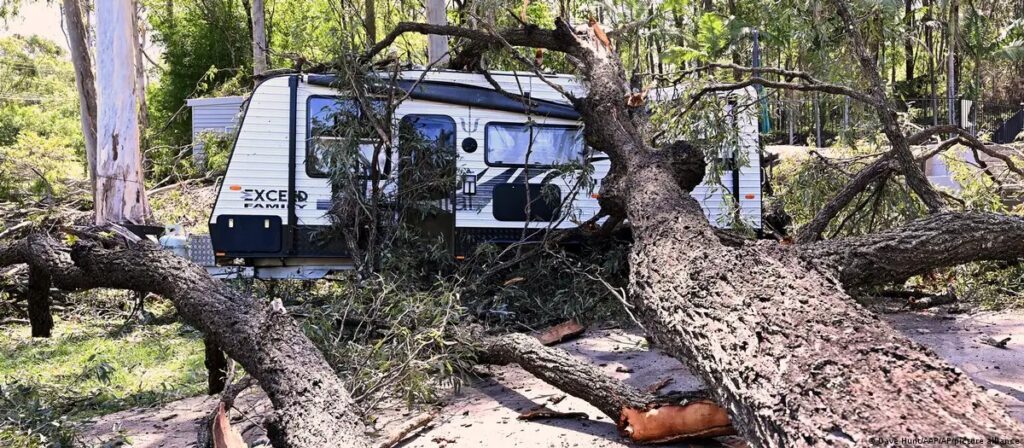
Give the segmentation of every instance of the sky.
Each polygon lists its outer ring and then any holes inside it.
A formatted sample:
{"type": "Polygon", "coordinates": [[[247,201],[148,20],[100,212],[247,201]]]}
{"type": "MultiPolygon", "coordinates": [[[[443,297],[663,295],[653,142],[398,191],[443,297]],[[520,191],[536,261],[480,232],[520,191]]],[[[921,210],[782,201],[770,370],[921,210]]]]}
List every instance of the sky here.
{"type": "MultiPolygon", "coordinates": [[[[0,37],[5,37],[17,34],[27,36],[35,34],[44,37],[57,43],[67,54],[68,46],[67,39],[64,33],[61,10],[59,1],[34,0],[34,1],[22,1],[18,16],[7,20],[6,24],[0,19],[0,37]]],[[[147,33],[146,37],[147,41],[145,47],[146,53],[153,58],[158,58],[162,53],[162,49],[150,39],[152,33],[147,33]]]]}
{"type": "Polygon", "coordinates": [[[56,42],[62,48],[67,50],[67,41],[62,26],[60,2],[34,1],[22,3],[17,17],[10,19],[5,23],[0,20],[0,38],[17,34],[26,36],[36,34],[56,42]]]}

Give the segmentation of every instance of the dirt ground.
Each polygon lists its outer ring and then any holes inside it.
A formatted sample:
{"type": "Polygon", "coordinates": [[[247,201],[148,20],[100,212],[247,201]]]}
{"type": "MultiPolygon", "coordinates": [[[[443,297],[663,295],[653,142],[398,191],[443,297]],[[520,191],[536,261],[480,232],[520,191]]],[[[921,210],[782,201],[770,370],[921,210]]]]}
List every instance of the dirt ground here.
{"type": "MultiPolygon", "coordinates": [[[[484,368],[489,376],[449,398],[436,421],[400,446],[425,448],[500,447],[630,447],[617,435],[614,423],[588,404],[570,396],[554,405],[547,400],[565,394],[514,366],[484,368]],[[589,419],[523,422],[515,419],[520,413],[546,402],[553,410],[586,413],[589,419]]],[[[1024,421],[1024,313],[1002,312],[950,315],[923,312],[882,315],[885,319],[916,341],[930,348],[969,375],[1005,406],[1014,417],[1024,421]],[[1011,338],[1004,350],[978,342],[987,336],[996,339],[1011,338]]],[[[644,387],[666,378],[673,380],[663,391],[698,389],[702,383],[677,361],[655,350],[646,350],[642,337],[635,333],[616,329],[592,329],[581,338],[559,346],[578,356],[588,359],[610,375],[636,386],[644,387]]],[[[134,447],[145,448],[194,446],[196,423],[214,406],[215,398],[194,397],[152,409],[135,409],[105,416],[95,421],[87,431],[87,442],[96,443],[119,434],[126,436],[134,447]]],[[[266,400],[255,391],[240,398],[243,413],[232,418],[251,446],[267,442],[255,418],[268,410],[266,400]]],[[[383,434],[417,414],[397,408],[382,412],[373,428],[383,434]]],[[[720,446],[712,440],[705,444],[678,444],[666,446],[720,446]]]]}

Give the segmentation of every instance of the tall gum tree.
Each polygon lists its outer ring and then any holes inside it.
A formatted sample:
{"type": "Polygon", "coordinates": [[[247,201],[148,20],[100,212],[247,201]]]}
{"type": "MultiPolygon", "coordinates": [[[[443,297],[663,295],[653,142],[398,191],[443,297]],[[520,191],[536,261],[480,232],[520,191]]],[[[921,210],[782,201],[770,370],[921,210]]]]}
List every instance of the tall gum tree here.
{"type": "Polygon", "coordinates": [[[138,48],[135,29],[135,6],[133,0],[110,0],[96,2],[98,97],[96,167],[95,218],[97,224],[110,223],[145,224],[151,214],[145,191],[140,144],[139,109],[136,62],[138,48]]]}
{"type": "Polygon", "coordinates": [[[79,100],[82,132],[85,148],[90,185],[95,189],[96,183],[96,132],[97,104],[95,79],[92,62],[93,58],[91,48],[88,42],[88,30],[82,8],[81,0],[62,0],[62,8],[71,58],[75,73],[76,88],[79,100]]]}

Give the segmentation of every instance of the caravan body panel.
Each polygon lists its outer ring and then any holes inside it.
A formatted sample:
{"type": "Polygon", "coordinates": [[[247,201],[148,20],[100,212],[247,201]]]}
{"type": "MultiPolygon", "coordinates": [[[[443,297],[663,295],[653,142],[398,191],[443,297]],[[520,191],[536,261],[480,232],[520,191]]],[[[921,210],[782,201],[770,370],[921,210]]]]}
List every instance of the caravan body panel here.
{"type": "MultiPolygon", "coordinates": [[[[327,213],[332,199],[328,178],[310,176],[306,169],[309,134],[310,98],[337,97],[339,92],[328,86],[313,84],[304,74],[270,78],[259,84],[247,102],[234,147],[210,220],[211,235],[218,258],[276,259],[282,265],[293,264],[290,260],[305,257],[344,257],[341,248],[316,248],[310,241],[313,234],[331,223],[327,213]],[[289,215],[289,170],[294,175],[294,218],[289,215]],[[280,244],[263,242],[274,231],[282,235],[280,244]],[[253,240],[252,250],[239,250],[238,241],[253,240]],[[296,146],[294,162],[289,156],[291,142],[296,146]],[[293,99],[295,126],[289,123],[293,99]]],[[[510,220],[516,213],[500,208],[495,211],[496,195],[519,187],[528,176],[530,183],[540,183],[551,170],[488,160],[489,146],[487,126],[491,126],[491,137],[499,140],[514,137],[515,127],[531,120],[566,139],[569,131],[582,132],[581,121],[421,99],[409,98],[395,110],[395,123],[411,115],[438,115],[450,117],[454,124],[458,172],[476,176],[475,194],[467,195],[458,187],[454,193],[455,231],[509,232],[525,228],[573,228],[595,215],[600,208],[594,196],[610,166],[606,157],[597,157],[593,163],[596,187],[570,196],[574,178],[555,178],[552,183],[560,188],[563,201],[572,201],[571,212],[555,225],[549,222],[510,220]],[[476,150],[470,150],[467,138],[477,142],[476,150]]],[[[761,227],[761,177],[756,115],[744,113],[735,123],[741,130],[740,150],[747,153],[748,165],[741,167],[737,177],[742,218],[757,230],[761,227]]],[[[507,92],[562,104],[568,103],[557,91],[533,74],[497,73],[492,77],[507,92]]],[[[729,221],[728,210],[732,185],[700,185],[693,191],[712,223],[721,225],[729,221]]],[[[409,71],[402,74],[405,80],[493,89],[482,75],[447,71],[409,71]]],[[[586,90],[570,75],[551,75],[548,79],[574,95],[583,96],[586,90]]],[[[734,177],[730,171],[722,175],[723,184],[734,177]]]]}

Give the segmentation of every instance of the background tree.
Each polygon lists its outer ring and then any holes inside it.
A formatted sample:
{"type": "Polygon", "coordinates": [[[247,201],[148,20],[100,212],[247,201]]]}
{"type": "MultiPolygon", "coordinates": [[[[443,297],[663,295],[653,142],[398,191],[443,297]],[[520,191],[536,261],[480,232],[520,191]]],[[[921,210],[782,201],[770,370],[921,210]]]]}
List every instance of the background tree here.
{"type": "Polygon", "coordinates": [[[91,190],[95,192],[96,178],[96,143],[97,98],[92,59],[92,48],[89,42],[90,33],[83,11],[81,0],[63,0],[62,6],[71,58],[72,63],[75,69],[75,83],[78,93],[78,100],[81,112],[81,125],[91,190]]]}
{"type": "Polygon", "coordinates": [[[146,224],[151,214],[145,190],[145,179],[140,148],[139,103],[137,96],[141,95],[136,66],[138,46],[136,37],[135,6],[133,0],[117,0],[108,2],[100,2],[97,6],[98,99],[96,185],[95,218],[97,224],[118,223],[146,224]]]}
{"type": "Polygon", "coordinates": [[[251,0],[251,17],[252,39],[253,69],[253,73],[258,76],[267,70],[267,58],[268,52],[266,35],[265,16],[265,6],[263,0],[251,0]]]}

